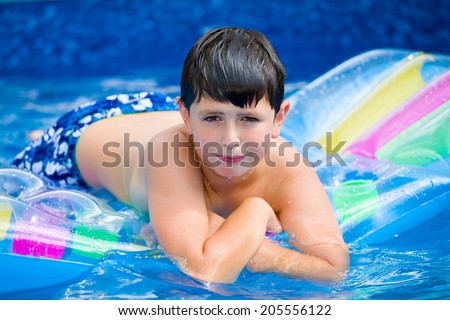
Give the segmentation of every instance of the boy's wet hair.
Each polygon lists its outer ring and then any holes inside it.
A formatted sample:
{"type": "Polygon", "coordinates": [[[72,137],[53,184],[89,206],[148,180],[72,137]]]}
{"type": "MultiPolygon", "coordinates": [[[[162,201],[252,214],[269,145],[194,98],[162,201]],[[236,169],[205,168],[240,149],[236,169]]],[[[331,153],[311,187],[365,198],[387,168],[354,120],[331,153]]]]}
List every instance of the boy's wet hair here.
{"type": "Polygon", "coordinates": [[[241,108],[252,106],[265,97],[273,110],[277,113],[284,98],[284,81],[286,77],[285,69],[269,40],[260,32],[233,27],[215,29],[207,33],[197,41],[186,56],[181,79],[181,95],[180,99],[188,110],[194,102],[198,102],[203,96],[218,102],[229,102],[241,108]]]}

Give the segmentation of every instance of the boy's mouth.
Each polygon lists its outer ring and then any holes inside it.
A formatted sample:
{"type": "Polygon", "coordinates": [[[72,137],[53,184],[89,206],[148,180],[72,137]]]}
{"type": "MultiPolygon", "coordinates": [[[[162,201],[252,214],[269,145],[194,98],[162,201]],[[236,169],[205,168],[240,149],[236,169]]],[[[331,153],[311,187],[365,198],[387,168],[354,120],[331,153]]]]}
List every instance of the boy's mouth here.
{"type": "Polygon", "coordinates": [[[229,163],[237,163],[241,161],[246,157],[242,155],[238,156],[218,156],[218,157],[222,162],[229,163]]]}

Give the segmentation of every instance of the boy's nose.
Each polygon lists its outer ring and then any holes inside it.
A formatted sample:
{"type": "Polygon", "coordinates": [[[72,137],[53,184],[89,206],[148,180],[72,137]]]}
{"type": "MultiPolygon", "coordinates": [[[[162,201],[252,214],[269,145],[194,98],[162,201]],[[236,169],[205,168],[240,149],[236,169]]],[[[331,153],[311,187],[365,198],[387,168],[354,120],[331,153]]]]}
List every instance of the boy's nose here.
{"type": "Polygon", "coordinates": [[[222,136],[222,145],[228,150],[232,149],[240,145],[240,141],[238,132],[234,126],[228,125],[225,129],[225,130],[222,136]]]}

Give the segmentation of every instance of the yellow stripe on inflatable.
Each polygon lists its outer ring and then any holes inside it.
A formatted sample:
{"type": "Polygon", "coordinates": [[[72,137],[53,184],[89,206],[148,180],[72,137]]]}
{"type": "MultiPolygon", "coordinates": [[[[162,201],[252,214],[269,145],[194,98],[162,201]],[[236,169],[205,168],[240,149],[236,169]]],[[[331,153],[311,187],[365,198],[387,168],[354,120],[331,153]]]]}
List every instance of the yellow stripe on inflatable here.
{"type": "Polygon", "coordinates": [[[326,141],[326,135],[322,136],[319,142],[324,148],[325,152],[331,152],[342,142],[346,142],[343,149],[370,128],[425,85],[420,72],[423,64],[427,61],[433,60],[433,56],[422,53],[418,53],[408,57],[403,63],[384,79],[354,108],[352,112],[337,125],[332,131],[332,141],[326,141]]]}
{"type": "Polygon", "coordinates": [[[12,212],[12,208],[9,204],[5,203],[0,203],[0,241],[4,240],[9,226],[12,212]]]}

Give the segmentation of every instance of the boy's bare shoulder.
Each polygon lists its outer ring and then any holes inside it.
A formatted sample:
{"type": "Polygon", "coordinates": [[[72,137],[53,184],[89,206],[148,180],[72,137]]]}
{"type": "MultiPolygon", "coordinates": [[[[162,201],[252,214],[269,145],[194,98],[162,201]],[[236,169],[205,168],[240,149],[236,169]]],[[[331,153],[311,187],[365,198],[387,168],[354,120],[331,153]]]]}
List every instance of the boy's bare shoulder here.
{"type": "Polygon", "coordinates": [[[281,138],[275,140],[275,143],[270,153],[270,159],[267,160],[269,166],[275,168],[278,173],[283,172],[288,175],[293,175],[301,173],[303,170],[307,170],[311,166],[298,150],[290,143],[281,138]]]}
{"type": "Polygon", "coordinates": [[[280,210],[289,204],[293,204],[306,199],[302,196],[309,193],[309,190],[314,190],[321,187],[316,172],[313,167],[301,154],[298,150],[289,143],[281,139],[276,141],[276,148],[272,151],[270,161],[268,166],[271,171],[271,175],[274,179],[271,181],[278,181],[277,186],[277,195],[274,201],[275,206],[280,210]]]}
{"type": "Polygon", "coordinates": [[[154,167],[160,169],[165,168],[171,168],[170,170],[178,169],[174,171],[181,172],[178,168],[182,168],[184,172],[186,168],[191,168],[195,169],[199,166],[195,157],[195,153],[191,138],[188,132],[186,132],[184,125],[175,125],[164,130],[153,136],[148,145],[147,156],[152,160],[148,162],[148,168],[150,169],[154,167]]]}
{"type": "Polygon", "coordinates": [[[184,125],[179,124],[181,125],[178,125],[172,126],[166,129],[161,131],[152,137],[151,142],[154,143],[162,143],[164,142],[169,143],[175,141],[181,141],[185,142],[189,141],[189,136],[187,132],[185,130],[184,125]]]}

